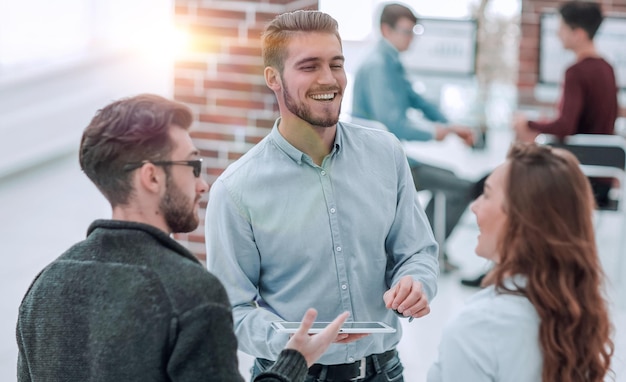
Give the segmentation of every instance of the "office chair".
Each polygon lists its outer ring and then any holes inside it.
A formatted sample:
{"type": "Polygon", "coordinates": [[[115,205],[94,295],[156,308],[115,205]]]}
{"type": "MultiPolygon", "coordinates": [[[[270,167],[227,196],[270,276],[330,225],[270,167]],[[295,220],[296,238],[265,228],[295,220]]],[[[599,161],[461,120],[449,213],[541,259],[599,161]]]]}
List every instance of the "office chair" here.
{"type": "Polygon", "coordinates": [[[588,178],[609,178],[617,181],[619,185],[619,190],[610,189],[608,203],[598,203],[598,211],[624,211],[624,201],[626,193],[626,140],[623,136],[614,135],[580,134],[565,137],[561,139],[553,135],[541,134],[536,139],[537,143],[565,149],[573,153],[578,159],[581,164],[581,169],[588,178]]]}

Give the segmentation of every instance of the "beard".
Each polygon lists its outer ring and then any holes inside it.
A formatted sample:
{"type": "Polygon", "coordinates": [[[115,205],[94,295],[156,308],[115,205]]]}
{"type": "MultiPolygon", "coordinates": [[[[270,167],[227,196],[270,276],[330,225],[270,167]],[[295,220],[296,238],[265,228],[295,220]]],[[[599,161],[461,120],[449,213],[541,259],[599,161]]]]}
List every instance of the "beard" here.
{"type": "MultiPolygon", "coordinates": [[[[331,111],[326,111],[323,116],[315,117],[308,106],[301,102],[299,103],[296,99],[292,97],[286,84],[283,79],[283,98],[287,108],[290,112],[311,125],[319,127],[331,127],[337,125],[341,108],[335,113],[331,111]]],[[[338,97],[341,93],[338,88],[333,87],[328,91],[337,92],[338,97]]]]}
{"type": "Polygon", "coordinates": [[[186,233],[195,230],[199,224],[199,218],[194,210],[195,200],[191,200],[175,185],[170,176],[167,176],[166,185],[166,192],[159,205],[160,209],[164,216],[165,222],[173,233],[186,233]]]}

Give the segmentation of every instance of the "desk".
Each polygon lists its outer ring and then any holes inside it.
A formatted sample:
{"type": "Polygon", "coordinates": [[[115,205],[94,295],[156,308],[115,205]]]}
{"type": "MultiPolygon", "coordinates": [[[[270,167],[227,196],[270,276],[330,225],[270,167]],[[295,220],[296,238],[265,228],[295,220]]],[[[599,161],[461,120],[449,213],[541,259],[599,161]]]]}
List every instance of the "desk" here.
{"type": "Polygon", "coordinates": [[[451,135],[442,141],[404,141],[403,145],[407,156],[420,162],[450,170],[455,173],[458,177],[472,181],[478,181],[489,173],[506,159],[506,155],[513,139],[513,132],[508,129],[500,129],[487,131],[487,146],[483,149],[473,149],[467,146],[455,135],[451,135]]]}

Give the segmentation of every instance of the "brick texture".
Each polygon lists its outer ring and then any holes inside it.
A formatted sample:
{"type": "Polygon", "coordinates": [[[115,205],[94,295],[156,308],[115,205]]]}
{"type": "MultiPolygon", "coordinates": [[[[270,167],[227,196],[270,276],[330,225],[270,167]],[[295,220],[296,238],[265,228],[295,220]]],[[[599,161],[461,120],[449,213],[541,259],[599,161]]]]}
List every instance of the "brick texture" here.
{"type": "MultiPolygon", "coordinates": [[[[197,117],[197,122],[192,136],[206,163],[205,177],[211,185],[228,165],[237,159],[268,134],[278,113],[274,95],[265,85],[261,55],[260,38],[264,25],[278,14],[299,9],[318,9],[318,0],[175,0],[175,18],[177,26],[190,33],[190,52],[175,64],[174,75],[174,98],[192,107],[197,117]]],[[[202,262],[206,260],[204,241],[204,218],[207,196],[205,196],[199,212],[201,224],[196,231],[188,234],[179,234],[175,237],[189,248],[202,262]]]]}
{"type": "MultiPolygon", "coordinates": [[[[537,84],[539,79],[539,28],[540,16],[542,12],[551,11],[556,11],[563,0],[522,0],[521,32],[522,30],[519,51],[519,55],[520,63],[518,71],[518,97],[520,104],[527,105],[539,105],[542,103],[537,101],[534,95],[534,88],[537,84]]],[[[623,16],[626,9],[626,0],[599,0],[605,15],[618,14],[623,16]]],[[[626,115],[626,111],[622,109],[620,115],[626,115]]]]}

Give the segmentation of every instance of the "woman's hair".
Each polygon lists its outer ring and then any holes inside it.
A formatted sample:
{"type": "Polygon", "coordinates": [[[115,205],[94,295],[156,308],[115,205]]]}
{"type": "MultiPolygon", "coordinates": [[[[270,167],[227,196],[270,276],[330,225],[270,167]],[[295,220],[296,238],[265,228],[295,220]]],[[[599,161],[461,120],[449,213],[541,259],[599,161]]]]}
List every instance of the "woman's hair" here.
{"type": "Polygon", "coordinates": [[[299,32],[317,32],[334,34],[341,45],[341,39],[338,30],[338,24],[336,20],[329,15],[320,11],[306,10],[298,10],[296,11],[280,14],[267,25],[262,36],[262,54],[265,66],[271,66],[277,68],[281,74],[284,68],[284,62],[287,56],[287,46],[292,35],[299,32]]]}
{"type": "Polygon", "coordinates": [[[534,306],[540,318],[539,339],[544,361],[542,376],[544,382],[589,382],[602,381],[609,369],[614,346],[610,337],[612,328],[609,319],[606,302],[602,293],[603,275],[596,248],[593,224],[594,201],[589,181],[580,169],[578,160],[569,151],[531,144],[513,144],[508,154],[508,174],[505,183],[505,209],[508,218],[498,243],[499,263],[490,276],[499,292],[525,295],[534,306]],[[506,288],[503,282],[508,275],[524,275],[528,283],[514,290],[506,288]]]}
{"type": "Polygon", "coordinates": [[[144,94],[118,100],[98,111],[83,132],[79,153],[79,159],[82,170],[100,190],[113,207],[127,203],[132,191],[129,171],[125,170],[126,165],[147,160],[158,160],[167,159],[173,147],[169,134],[169,129],[173,124],[188,130],[193,120],[191,110],[185,105],[151,94],[144,94]]]}

